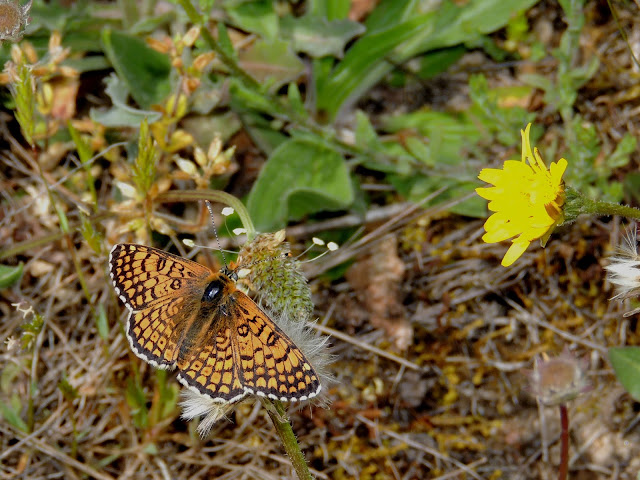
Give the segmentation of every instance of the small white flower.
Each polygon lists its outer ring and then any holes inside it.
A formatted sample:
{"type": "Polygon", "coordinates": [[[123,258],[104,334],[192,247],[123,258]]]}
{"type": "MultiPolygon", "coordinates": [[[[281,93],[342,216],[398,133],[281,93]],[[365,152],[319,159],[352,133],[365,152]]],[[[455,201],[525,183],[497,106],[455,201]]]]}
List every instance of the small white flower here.
{"type": "Polygon", "coordinates": [[[234,209],[231,207],[226,207],[222,209],[222,215],[226,217],[231,215],[234,213],[234,209]]]}

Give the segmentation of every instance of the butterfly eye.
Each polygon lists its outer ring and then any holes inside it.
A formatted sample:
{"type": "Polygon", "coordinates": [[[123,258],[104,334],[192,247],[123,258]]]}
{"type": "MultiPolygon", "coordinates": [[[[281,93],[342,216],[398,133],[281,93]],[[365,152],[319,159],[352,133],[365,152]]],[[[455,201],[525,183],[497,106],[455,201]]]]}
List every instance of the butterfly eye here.
{"type": "Polygon", "coordinates": [[[218,280],[215,280],[210,283],[206,287],[202,297],[202,302],[212,302],[216,301],[217,297],[219,297],[222,291],[223,287],[222,283],[218,280]]]}

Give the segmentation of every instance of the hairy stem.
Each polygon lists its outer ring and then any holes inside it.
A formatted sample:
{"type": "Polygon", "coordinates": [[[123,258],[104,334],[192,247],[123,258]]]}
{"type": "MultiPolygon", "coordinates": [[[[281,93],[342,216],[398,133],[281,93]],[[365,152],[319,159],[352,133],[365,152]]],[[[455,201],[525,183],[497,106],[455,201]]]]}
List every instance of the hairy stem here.
{"type": "Polygon", "coordinates": [[[286,452],[290,459],[299,479],[302,480],[314,480],[312,476],[287,416],[283,405],[280,401],[263,398],[262,401],[271,419],[282,442],[286,452]]]}

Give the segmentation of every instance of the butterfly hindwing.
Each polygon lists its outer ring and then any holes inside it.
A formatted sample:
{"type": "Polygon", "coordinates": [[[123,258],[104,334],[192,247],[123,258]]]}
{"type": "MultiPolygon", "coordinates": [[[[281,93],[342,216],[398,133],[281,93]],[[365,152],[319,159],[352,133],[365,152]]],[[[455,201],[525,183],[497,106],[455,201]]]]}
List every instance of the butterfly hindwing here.
{"type": "Polygon", "coordinates": [[[199,349],[195,349],[192,355],[182,361],[178,362],[180,372],[177,379],[186,386],[217,401],[223,403],[234,402],[239,400],[249,393],[243,386],[240,380],[232,336],[231,328],[219,328],[214,335],[209,335],[209,341],[199,349]]]}
{"type": "Polygon", "coordinates": [[[237,346],[241,380],[244,387],[259,395],[284,401],[302,401],[314,396],[320,391],[320,384],[317,375],[302,352],[280,328],[248,297],[238,290],[234,295],[238,312],[237,318],[243,318],[242,322],[237,323],[237,346]]]}

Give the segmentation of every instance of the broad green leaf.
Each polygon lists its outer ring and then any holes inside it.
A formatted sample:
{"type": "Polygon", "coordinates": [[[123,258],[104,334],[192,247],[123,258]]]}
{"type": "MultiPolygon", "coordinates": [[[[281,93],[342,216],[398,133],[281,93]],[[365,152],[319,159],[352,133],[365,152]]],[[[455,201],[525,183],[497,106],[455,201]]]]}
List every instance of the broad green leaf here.
{"type": "Polygon", "coordinates": [[[22,276],[24,264],[21,262],[16,266],[12,266],[0,265],[0,288],[7,288],[12,286],[18,282],[22,276]]]}
{"type": "Polygon", "coordinates": [[[268,79],[270,82],[270,90],[275,91],[281,86],[290,82],[298,78],[304,72],[304,64],[300,59],[293,51],[289,43],[282,40],[274,40],[268,41],[260,40],[255,42],[252,48],[244,51],[239,54],[239,62],[242,68],[260,83],[265,83],[268,79]]]}
{"type": "Polygon", "coordinates": [[[609,349],[608,354],[612,365],[618,379],[622,385],[629,393],[634,400],[640,401],[640,347],[615,347],[609,349]]]}
{"type": "Polygon", "coordinates": [[[168,56],[151,48],[139,38],[109,29],[104,29],[102,37],[104,50],[119,77],[127,86],[129,91],[138,104],[145,109],[153,105],[162,103],[170,93],[171,89],[169,78],[171,68],[168,56]]]}
{"type": "Polygon", "coordinates": [[[356,36],[364,33],[365,27],[359,23],[345,19],[330,21],[309,15],[296,18],[289,16],[282,18],[282,30],[284,35],[292,40],[292,46],[295,51],[305,53],[312,57],[318,58],[330,55],[339,58],[343,58],[345,45],[356,36]]]}
{"type": "Polygon", "coordinates": [[[242,29],[259,35],[266,39],[274,39],[278,36],[279,26],[279,19],[275,10],[272,0],[255,0],[257,1],[239,2],[235,7],[227,8],[226,11],[235,23],[242,29]]]}
{"type": "Polygon", "coordinates": [[[158,112],[150,110],[141,110],[130,107],[126,103],[129,92],[127,85],[114,74],[111,74],[105,81],[107,86],[105,91],[112,101],[113,107],[107,110],[101,109],[90,109],[90,119],[107,127],[126,127],[139,128],[141,122],[146,118],[152,123],[160,119],[162,114],[158,112]]]}
{"type": "Polygon", "coordinates": [[[261,231],[272,231],[284,227],[289,219],[298,219],[308,214],[321,211],[343,209],[347,207],[353,202],[354,196],[348,170],[341,155],[323,145],[303,139],[292,139],[276,148],[264,166],[248,198],[248,209],[257,229],[261,231]]]}

